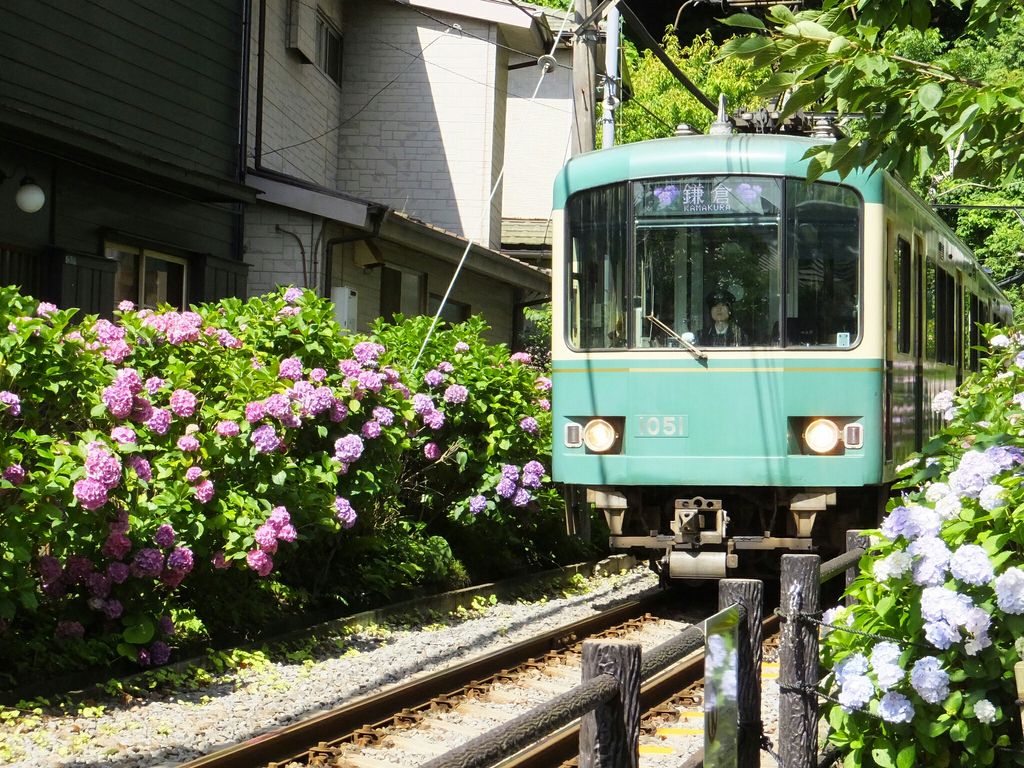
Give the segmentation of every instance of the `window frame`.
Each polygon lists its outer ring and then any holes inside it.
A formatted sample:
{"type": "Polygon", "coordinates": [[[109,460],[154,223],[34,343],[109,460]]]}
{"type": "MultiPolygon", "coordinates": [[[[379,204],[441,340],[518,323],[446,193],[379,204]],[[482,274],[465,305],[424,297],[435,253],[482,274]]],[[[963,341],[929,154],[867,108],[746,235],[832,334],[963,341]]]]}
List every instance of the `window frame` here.
{"type": "MultiPolygon", "coordinates": [[[[134,296],[130,300],[139,308],[157,309],[156,305],[148,305],[144,300],[146,293],[146,272],[147,260],[161,261],[182,266],[181,304],[176,307],[177,311],[185,311],[189,305],[189,285],[192,265],[189,259],[145,246],[132,245],[114,240],[104,241],[104,252],[108,258],[114,259],[121,263],[112,253],[132,254],[137,258],[134,296]]],[[[115,291],[118,283],[117,275],[120,271],[120,265],[115,275],[115,291]]],[[[115,305],[124,298],[115,295],[115,305]]]]}
{"type": "Polygon", "coordinates": [[[343,35],[335,24],[322,10],[317,8],[315,24],[315,40],[314,65],[340,89],[342,85],[343,63],[343,35]],[[336,55],[332,56],[332,44],[336,46],[336,55]]]}

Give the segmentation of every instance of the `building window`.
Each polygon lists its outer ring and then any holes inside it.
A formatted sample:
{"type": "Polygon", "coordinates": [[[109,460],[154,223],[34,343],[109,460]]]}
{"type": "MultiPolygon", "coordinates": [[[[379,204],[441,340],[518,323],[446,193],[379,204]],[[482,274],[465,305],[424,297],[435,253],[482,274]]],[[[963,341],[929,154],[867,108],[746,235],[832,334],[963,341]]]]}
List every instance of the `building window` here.
{"type": "Polygon", "coordinates": [[[133,302],[138,308],[155,308],[164,303],[183,311],[187,305],[188,261],[183,258],[147,249],[117,244],[107,244],[105,250],[107,258],[117,261],[117,270],[115,276],[115,305],[125,300],[133,302]]]}
{"type": "MultiPolygon", "coordinates": [[[[470,318],[470,305],[460,302],[454,301],[450,299],[445,302],[439,318],[441,322],[447,325],[452,325],[464,322],[470,318]]],[[[444,297],[434,294],[430,294],[427,309],[427,314],[434,316],[441,305],[441,299],[444,297]]]]}
{"type": "Polygon", "coordinates": [[[342,82],[342,38],[341,34],[325,15],[318,12],[316,22],[316,39],[315,62],[318,67],[340,87],[342,82]]]}
{"type": "Polygon", "coordinates": [[[386,266],[381,268],[381,289],[380,310],[383,317],[389,319],[397,314],[410,317],[424,314],[426,307],[426,275],[422,273],[402,270],[394,267],[386,266]]]}

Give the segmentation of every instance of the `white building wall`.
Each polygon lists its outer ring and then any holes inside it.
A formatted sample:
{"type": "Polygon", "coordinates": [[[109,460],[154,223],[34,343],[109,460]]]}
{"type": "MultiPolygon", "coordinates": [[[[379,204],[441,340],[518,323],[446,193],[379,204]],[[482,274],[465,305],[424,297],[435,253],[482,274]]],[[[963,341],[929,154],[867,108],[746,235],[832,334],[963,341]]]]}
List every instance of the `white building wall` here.
{"type": "Polygon", "coordinates": [[[501,152],[495,127],[495,82],[499,59],[495,25],[462,17],[433,14],[449,24],[460,24],[462,34],[411,9],[389,3],[349,2],[346,7],[344,78],[343,87],[344,121],[339,130],[339,187],[356,196],[379,201],[415,217],[486,245],[497,246],[501,230],[494,226],[487,201],[496,172],[495,161],[501,152]]]}
{"type": "Polygon", "coordinates": [[[321,283],[322,265],[318,263],[318,248],[323,220],[319,217],[279,206],[263,205],[251,205],[247,207],[244,243],[244,259],[250,266],[247,283],[248,296],[262,295],[282,285],[316,288],[321,283]]]}
{"type": "MultiPolygon", "coordinates": [[[[539,67],[525,67],[508,72],[508,100],[505,130],[505,170],[502,201],[502,216],[512,219],[544,219],[551,214],[553,184],[555,177],[569,155],[569,140],[572,116],[571,69],[557,67],[545,75],[537,92],[541,73],[539,67]],[[531,102],[531,97],[536,90],[537,98],[531,102]]],[[[555,55],[560,64],[571,66],[571,50],[557,49],[555,55]]],[[[510,64],[528,61],[525,57],[512,54],[510,64]]]]}
{"type": "MultiPolygon", "coordinates": [[[[309,182],[334,188],[337,172],[338,140],[336,128],[342,117],[342,96],[340,87],[313,63],[309,63],[296,51],[288,48],[289,9],[293,0],[266,0],[267,15],[265,27],[262,114],[262,142],[259,160],[264,168],[281,172],[309,182]]],[[[253,3],[251,39],[248,135],[248,166],[255,167],[257,112],[260,106],[257,89],[257,59],[259,51],[260,3],[253,3]]],[[[317,0],[316,7],[326,15],[344,35],[341,0],[317,0]]]]}

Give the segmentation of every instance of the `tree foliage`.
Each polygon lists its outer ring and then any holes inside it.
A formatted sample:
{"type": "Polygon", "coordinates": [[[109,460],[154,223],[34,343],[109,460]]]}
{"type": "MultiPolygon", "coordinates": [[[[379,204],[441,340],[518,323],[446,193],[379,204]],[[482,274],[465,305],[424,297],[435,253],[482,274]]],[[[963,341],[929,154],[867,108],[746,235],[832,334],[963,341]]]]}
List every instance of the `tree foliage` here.
{"type": "Polygon", "coordinates": [[[1013,22],[1021,9],[1021,0],[978,0],[967,9],[962,34],[955,45],[942,44],[933,31],[939,12],[948,11],[950,5],[922,0],[825,0],[821,8],[794,13],[783,5],[772,6],[765,22],[749,14],[734,14],[725,23],[753,32],[728,42],[721,51],[724,62],[734,57],[775,71],[760,93],[781,98],[785,115],[804,109],[835,112],[839,120],[849,120],[848,136],[814,151],[813,176],[832,169],[844,174],[874,162],[909,179],[939,170],[942,176],[954,176],[992,182],[1017,179],[1022,169],[1022,90],[1021,47],[1012,43],[1022,35],[1013,22]]]}

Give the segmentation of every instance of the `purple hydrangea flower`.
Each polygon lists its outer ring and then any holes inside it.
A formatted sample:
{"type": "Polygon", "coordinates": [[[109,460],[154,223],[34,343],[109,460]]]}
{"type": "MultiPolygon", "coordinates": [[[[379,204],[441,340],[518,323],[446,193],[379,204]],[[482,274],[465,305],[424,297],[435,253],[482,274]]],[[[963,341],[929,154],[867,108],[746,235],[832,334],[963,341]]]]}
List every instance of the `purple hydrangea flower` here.
{"type": "Polygon", "coordinates": [[[435,410],[435,406],[431,397],[422,393],[418,393],[413,396],[413,408],[416,413],[422,416],[427,414],[435,410]]]}
{"type": "Polygon", "coordinates": [[[127,564],[119,562],[113,562],[108,564],[107,569],[107,574],[113,584],[120,584],[127,580],[130,574],[130,570],[127,564]]]}
{"type": "Polygon", "coordinates": [[[516,465],[507,464],[502,466],[501,471],[502,477],[510,480],[514,482],[518,481],[519,477],[519,469],[516,465]]]}
{"type": "Polygon", "coordinates": [[[371,420],[364,423],[361,429],[362,436],[368,439],[374,439],[380,436],[382,432],[382,428],[380,423],[374,420],[371,420]]]}
{"type": "Polygon", "coordinates": [[[108,489],[104,484],[90,478],[86,478],[76,482],[73,489],[73,493],[75,497],[83,507],[88,510],[96,510],[108,502],[108,489]]]}
{"type": "Polygon", "coordinates": [[[144,386],[146,390],[150,395],[154,395],[167,384],[166,380],[155,376],[153,376],[146,379],[144,386]]]}
{"type": "Polygon", "coordinates": [[[374,371],[363,370],[356,376],[359,387],[376,393],[382,390],[384,382],[382,375],[374,371]]]}
{"type": "Polygon", "coordinates": [[[262,401],[255,401],[247,404],[245,408],[245,419],[251,424],[261,420],[266,416],[266,409],[262,401]]]}
{"type": "Polygon", "coordinates": [[[278,377],[283,379],[298,380],[302,378],[303,372],[301,359],[297,357],[291,357],[280,361],[278,377]]]}
{"type": "Polygon", "coordinates": [[[132,455],[127,458],[126,463],[136,474],[139,478],[145,482],[151,481],[152,477],[152,473],[149,461],[138,455],[132,455]]]}
{"type": "Polygon", "coordinates": [[[528,416],[520,420],[519,425],[522,430],[530,434],[537,434],[539,430],[539,426],[535,418],[528,416]]]}
{"type": "Polygon", "coordinates": [[[325,369],[318,367],[312,369],[309,375],[309,379],[314,382],[320,383],[326,379],[327,373],[325,369]]]}
{"type": "Polygon", "coordinates": [[[271,453],[281,448],[282,442],[271,425],[264,425],[255,429],[250,436],[251,441],[256,448],[261,453],[271,453]]]}
{"type": "Polygon", "coordinates": [[[912,569],[914,583],[923,586],[939,586],[945,581],[950,552],[944,541],[936,537],[923,537],[911,542],[906,552],[915,557],[912,569]]]}
{"type": "Polygon", "coordinates": [[[460,404],[465,402],[468,397],[468,388],[462,385],[454,384],[447,387],[443,396],[446,402],[454,404],[460,404]]]}
{"type": "Polygon", "coordinates": [[[435,461],[440,458],[441,452],[440,448],[435,442],[427,442],[423,449],[424,456],[431,461],[435,461]]]}
{"type": "Polygon", "coordinates": [[[391,426],[394,422],[394,413],[389,408],[382,406],[377,406],[372,411],[373,418],[382,425],[387,426],[391,426]]]}
{"type": "Polygon", "coordinates": [[[165,548],[172,546],[175,540],[175,532],[173,528],[170,524],[161,524],[158,528],[154,537],[155,543],[159,546],[165,548]]]}
{"type": "Polygon", "coordinates": [[[151,548],[145,548],[138,551],[133,559],[130,570],[132,575],[138,578],[155,578],[159,576],[163,570],[164,562],[164,557],[160,550],[151,548]]]}
{"type": "Polygon", "coordinates": [[[960,497],[977,498],[981,491],[1000,470],[998,460],[1003,454],[989,454],[988,452],[968,451],[962,456],[957,469],[950,473],[948,480],[951,491],[960,497]]]}
{"type": "Polygon", "coordinates": [[[443,375],[440,371],[432,369],[424,375],[424,383],[429,387],[433,388],[439,386],[443,381],[443,375]]]}
{"type": "MultiPolygon", "coordinates": [[[[113,620],[120,618],[123,613],[123,605],[118,599],[108,599],[104,604],[102,609],[105,615],[108,619],[113,620]]],[[[116,564],[120,566],[124,564],[116,564]]]]}
{"type": "Polygon", "coordinates": [[[55,637],[60,638],[75,638],[80,639],[84,637],[85,633],[84,627],[80,622],[71,620],[62,620],[57,623],[55,631],[55,637]]]}
{"type": "Polygon", "coordinates": [[[195,465],[190,467],[186,470],[185,477],[186,481],[193,484],[202,477],[202,468],[195,465]]]}
{"type": "Polygon", "coordinates": [[[516,494],[517,487],[515,482],[504,476],[497,485],[495,490],[498,496],[506,499],[511,498],[516,494]]]}
{"type": "Polygon", "coordinates": [[[163,435],[167,433],[171,420],[171,415],[170,411],[160,408],[154,408],[149,418],[144,422],[147,427],[155,433],[159,435],[163,435]]]}
{"type": "Polygon", "coordinates": [[[89,444],[85,463],[86,478],[102,483],[108,490],[114,487],[121,481],[122,471],[122,466],[119,459],[109,451],[102,443],[94,442],[89,444]]]}
{"type": "Polygon", "coordinates": [[[356,360],[352,359],[343,359],[338,362],[338,370],[347,377],[356,377],[362,368],[361,364],[356,360]]]}
{"type": "Polygon", "coordinates": [[[520,487],[516,489],[512,502],[515,507],[524,507],[531,501],[532,497],[528,490],[526,488],[520,487]]]}
{"type": "Polygon", "coordinates": [[[166,664],[170,657],[171,652],[169,646],[162,641],[159,640],[152,643],[149,649],[150,657],[154,665],[159,666],[166,664]]]}
{"type": "Polygon", "coordinates": [[[470,349],[470,344],[460,341],[455,344],[454,349],[456,353],[468,352],[470,349]]]}
{"type": "Polygon", "coordinates": [[[21,464],[15,463],[4,468],[2,476],[4,480],[5,480],[13,485],[20,485],[26,480],[26,472],[21,464]]]}
{"type": "Polygon", "coordinates": [[[289,303],[293,304],[299,301],[303,296],[303,289],[293,286],[286,289],[284,293],[284,300],[289,303]]]}
{"type": "Polygon", "coordinates": [[[883,522],[881,528],[882,534],[893,541],[902,536],[909,541],[921,537],[933,537],[937,535],[941,527],[941,520],[933,510],[920,506],[898,506],[889,514],[883,522]]]}
{"type": "Polygon", "coordinates": [[[337,518],[345,529],[349,529],[353,527],[357,519],[357,514],[347,499],[338,495],[335,500],[335,510],[337,518]]]}
{"type": "Polygon", "coordinates": [[[181,389],[177,389],[172,392],[169,402],[170,408],[175,415],[182,418],[186,418],[193,415],[197,406],[197,399],[195,395],[187,390],[181,389]]]}
{"type": "Polygon", "coordinates": [[[482,495],[479,494],[472,497],[469,501],[469,509],[472,514],[476,515],[483,511],[486,507],[486,498],[482,495]]]}
{"type": "Polygon", "coordinates": [[[551,405],[550,401],[546,398],[541,398],[536,401],[537,406],[544,411],[551,411],[551,405]]]}
{"type": "Polygon", "coordinates": [[[371,342],[359,342],[353,349],[353,355],[360,365],[365,366],[371,366],[375,365],[379,357],[385,350],[383,346],[377,343],[371,342]]]}
{"type": "Polygon", "coordinates": [[[236,422],[228,420],[223,420],[216,425],[214,430],[217,435],[223,437],[230,437],[237,436],[240,432],[240,427],[236,422]]]}
{"type": "Polygon", "coordinates": [[[132,542],[126,534],[121,532],[111,532],[108,536],[101,550],[102,554],[115,559],[120,559],[130,552],[132,546],[132,542]]]}
{"type": "Polygon", "coordinates": [[[257,528],[254,534],[254,539],[260,548],[272,554],[277,550],[278,530],[265,523],[257,528]]]}
{"type": "Polygon", "coordinates": [[[527,353],[523,352],[516,352],[510,356],[510,361],[525,364],[530,364],[532,360],[531,355],[527,353]]]}
{"type": "Polygon", "coordinates": [[[114,418],[121,419],[127,418],[132,413],[134,398],[133,394],[127,385],[119,381],[104,388],[101,394],[101,399],[108,410],[114,418]]]}
{"type": "Polygon", "coordinates": [[[194,556],[192,551],[186,547],[177,547],[168,555],[167,562],[167,568],[173,571],[186,574],[190,572],[194,566],[194,556]]]}
{"type": "Polygon", "coordinates": [[[0,391],[0,405],[6,406],[6,410],[13,416],[19,416],[21,413],[21,402],[19,396],[12,392],[4,390],[5,391],[0,391]]]}
{"type": "Polygon", "coordinates": [[[362,439],[357,435],[351,434],[338,439],[335,443],[334,448],[335,449],[334,458],[341,462],[350,463],[359,459],[362,454],[364,447],[362,439]]]}
{"type": "Polygon", "coordinates": [[[445,415],[443,411],[439,410],[433,410],[423,416],[423,420],[426,425],[435,430],[442,428],[445,422],[445,415]]]}
{"type": "Polygon", "coordinates": [[[162,634],[169,636],[173,636],[175,632],[175,626],[171,616],[164,614],[158,621],[158,628],[162,634]]]}

